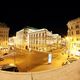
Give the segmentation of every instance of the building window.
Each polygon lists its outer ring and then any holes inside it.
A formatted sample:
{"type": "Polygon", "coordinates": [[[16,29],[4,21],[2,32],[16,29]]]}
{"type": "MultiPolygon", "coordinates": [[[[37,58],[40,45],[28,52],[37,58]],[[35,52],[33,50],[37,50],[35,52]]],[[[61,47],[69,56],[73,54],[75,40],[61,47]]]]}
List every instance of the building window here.
{"type": "Polygon", "coordinates": [[[79,34],[79,30],[78,31],[77,29],[76,34],[79,34]]]}
{"type": "Polygon", "coordinates": [[[38,44],[38,41],[36,41],[36,44],[38,44]]]}
{"type": "Polygon", "coordinates": [[[31,37],[32,39],[32,35],[31,33],[31,37]]]}
{"type": "Polygon", "coordinates": [[[79,25],[76,25],[76,29],[79,28],[79,25]]]}
{"type": "Polygon", "coordinates": [[[72,34],[73,36],[73,32],[72,30],[72,34]]]}
{"type": "Polygon", "coordinates": [[[42,37],[44,37],[44,33],[43,32],[42,37]]]}
{"type": "Polygon", "coordinates": [[[35,38],[35,33],[34,36],[35,38]]]}
{"type": "Polygon", "coordinates": [[[36,34],[36,37],[38,37],[38,34],[36,34]]]}
{"type": "Polygon", "coordinates": [[[39,32],[39,37],[41,37],[41,34],[39,32]]]}
{"type": "Polygon", "coordinates": [[[72,25],[71,28],[72,29],[73,29],[72,25]]]}

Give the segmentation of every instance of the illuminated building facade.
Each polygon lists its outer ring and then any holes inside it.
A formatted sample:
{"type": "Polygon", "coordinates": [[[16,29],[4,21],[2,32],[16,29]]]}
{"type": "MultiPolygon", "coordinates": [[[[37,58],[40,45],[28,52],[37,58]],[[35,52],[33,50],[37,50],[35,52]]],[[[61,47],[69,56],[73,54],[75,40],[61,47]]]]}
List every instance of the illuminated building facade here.
{"type": "Polygon", "coordinates": [[[16,32],[16,47],[22,49],[27,49],[29,44],[29,38],[28,34],[33,31],[35,30],[28,28],[25,28],[21,29],[21,30],[16,32]]]}
{"type": "Polygon", "coordinates": [[[44,28],[42,29],[29,28],[25,28],[17,32],[16,33],[16,47],[22,49],[34,50],[41,51],[49,51],[53,49],[56,49],[60,46],[58,45],[60,42],[61,38],[62,37],[57,34],[51,34],[53,33],[44,28]]]}
{"type": "Polygon", "coordinates": [[[25,44],[26,38],[26,29],[23,29],[17,32],[16,33],[16,41],[17,39],[16,43],[16,47],[21,49],[25,49],[25,46],[26,42],[25,44]]]}
{"type": "Polygon", "coordinates": [[[61,47],[62,43],[62,39],[60,35],[58,34],[53,34],[52,36],[53,48],[54,49],[62,48],[61,47]]]}
{"type": "Polygon", "coordinates": [[[53,36],[52,32],[48,31],[48,30],[44,28],[42,29],[36,30],[33,32],[29,33],[29,49],[33,50],[42,51],[48,51],[52,49],[53,47],[52,48],[53,42],[53,36]]]}
{"type": "Polygon", "coordinates": [[[16,48],[16,36],[12,36],[14,37],[9,37],[9,44],[8,42],[9,47],[15,46],[16,48]]]}
{"type": "Polygon", "coordinates": [[[0,51],[4,52],[3,53],[7,51],[8,49],[8,44],[9,32],[9,27],[7,27],[7,25],[3,23],[0,23],[0,51]]]}
{"type": "Polygon", "coordinates": [[[68,37],[70,41],[69,44],[70,44],[69,48],[73,51],[70,53],[73,53],[79,55],[80,55],[80,51],[79,53],[80,47],[80,18],[78,18],[73,20],[72,20],[68,22],[67,27],[68,25],[68,37]]]}

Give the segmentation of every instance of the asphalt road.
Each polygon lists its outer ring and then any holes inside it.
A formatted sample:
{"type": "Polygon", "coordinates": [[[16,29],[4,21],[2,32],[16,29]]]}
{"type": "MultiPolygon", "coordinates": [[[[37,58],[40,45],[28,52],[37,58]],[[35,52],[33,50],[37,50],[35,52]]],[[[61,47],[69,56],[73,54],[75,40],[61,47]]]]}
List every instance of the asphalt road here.
{"type": "Polygon", "coordinates": [[[49,64],[48,66],[48,53],[44,52],[32,51],[30,52],[26,50],[21,50],[17,48],[13,49],[15,50],[11,50],[9,53],[11,54],[3,56],[4,60],[2,61],[0,61],[0,66],[3,65],[10,64],[14,64],[19,68],[17,69],[21,72],[36,71],[40,71],[55,68],[53,69],[58,68],[62,66],[62,62],[66,60],[67,56],[68,55],[64,56],[66,55],[61,55],[62,52],[64,52],[65,48],[59,49],[52,51],[53,55],[52,64],[49,64]],[[57,55],[56,57],[54,56],[57,55]]]}

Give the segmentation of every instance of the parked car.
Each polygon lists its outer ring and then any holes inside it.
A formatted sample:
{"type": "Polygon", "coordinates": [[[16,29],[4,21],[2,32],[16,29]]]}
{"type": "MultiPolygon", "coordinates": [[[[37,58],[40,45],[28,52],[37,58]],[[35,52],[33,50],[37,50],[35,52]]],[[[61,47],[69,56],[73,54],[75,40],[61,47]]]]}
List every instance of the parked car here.
{"type": "Polygon", "coordinates": [[[16,66],[4,65],[1,70],[14,72],[19,72],[18,68],[16,66]]]}

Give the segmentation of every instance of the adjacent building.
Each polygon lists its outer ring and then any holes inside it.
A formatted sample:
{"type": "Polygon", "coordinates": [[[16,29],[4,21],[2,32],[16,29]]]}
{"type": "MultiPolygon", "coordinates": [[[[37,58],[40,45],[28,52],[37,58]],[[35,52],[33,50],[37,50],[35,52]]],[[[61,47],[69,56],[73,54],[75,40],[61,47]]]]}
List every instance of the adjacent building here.
{"type": "Polygon", "coordinates": [[[29,41],[29,34],[28,36],[29,33],[35,31],[33,29],[29,28],[24,28],[16,32],[16,47],[22,49],[28,49],[29,41]]]}
{"type": "Polygon", "coordinates": [[[47,29],[40,29],[38,30],[37,30],[34,32],[29,33],[29,49],[41,51],[45,51],[46,50],[47,44],[46,45],[47,41],[46,38],[47,40],[47,33],[48,33],[47,29]]]}
{"type": "Polygon", "coordinates": [[[53,34],[52,36],[53,48],[53,49],[57,49],[62,47],[62,39],[60,35],[58,34],[53,34]]]}
{"type": "Polygon", "coordinates": [[[12,36],[14,37],[9,37],[9,44],[8,42],[9,47],[14,47],[15,46],[16,48],[16,36],[12,36]]]}
{"type": "Polygon", "coordinates": [[[0,51],[4,52],[3,53],[7,51],[8,49],[8,44],[9,32],[9,27],[7,27],[7,25],[3,23],[0,23],[0,51]]]}
{"type": "Polygon", "coordinates": [[[78,55],[80,55],[80,18],[75,18],[77,19],[72,20],[67,23],[68,29],[68,38],[69,44],[69,48],[71,52],[72,53],[78,55]]]}
{"type": "Polygon", "coordinates": [[[36,50],[39,51],[46,51],[44,52],[48,51],[51,51],[53,49],[58,49],[56,48],[60,47],[61,40],[61,36],[57,34],[52,34],[52,31],[48,31],[48,30],[44,28],[42,29],[38,29],[31,27],[27,27],[29,28],[24,28],[16,32],[16,36],[14,37],[9,38],[9,42],[10,46],[13,45],[11,46],[15,46],[20,49],[36,50]]]}

